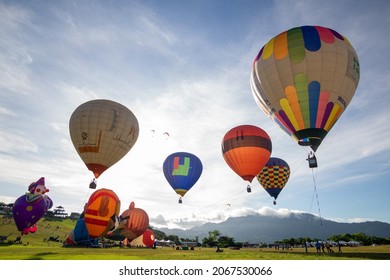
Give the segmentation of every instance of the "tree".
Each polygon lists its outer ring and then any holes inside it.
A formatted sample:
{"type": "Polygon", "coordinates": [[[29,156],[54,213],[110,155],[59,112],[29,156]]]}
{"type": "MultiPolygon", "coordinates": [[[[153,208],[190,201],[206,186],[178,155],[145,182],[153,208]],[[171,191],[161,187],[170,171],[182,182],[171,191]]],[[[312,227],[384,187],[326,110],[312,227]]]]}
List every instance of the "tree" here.
{"type": "Polygon", "coordinates": [[[180,243],[180,240],[178,236],[176,235],[168,235],[167,237],[166,235],[166,240],[168,240],[172,241],[177,245],[181,244],[180,243]]]}
{"type": "Polygon", "coordinates": [[[224,248],[237,246],[236,245],[234,241],[234,238],[233,238],[226,236],[220,236],[218,239],[218,243],[217,241],[218,246],[224,248]]]}
{"type": "Polygon", "coordinates": [[[208,231],[209,236],[204,238],[203,238],[202,242],[204,246],[213,247],[217,246],[218,244],[218,237],[220,236],[220,232],[218,230],[208,231]]]}

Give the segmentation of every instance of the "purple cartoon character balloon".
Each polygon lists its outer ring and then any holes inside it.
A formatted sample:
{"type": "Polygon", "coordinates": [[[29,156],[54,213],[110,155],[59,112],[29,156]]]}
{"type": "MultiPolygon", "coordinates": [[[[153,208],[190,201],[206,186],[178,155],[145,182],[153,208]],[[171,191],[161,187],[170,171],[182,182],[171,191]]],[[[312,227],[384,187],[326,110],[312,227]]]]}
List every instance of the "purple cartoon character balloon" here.
{"type": "Polygon", "coordinates": [[[19,231],[23,234],[34,233],[37,229],[36,223],[43,217],[47,210],[53,206],[53,202],[45,193],[49,192],[45,185],[45,180],[42,176],[38,181],[31,183],[28,188],[28,192],[20,197],[16,200],[13,206],[13,214],[14,220],[19,231]]]}

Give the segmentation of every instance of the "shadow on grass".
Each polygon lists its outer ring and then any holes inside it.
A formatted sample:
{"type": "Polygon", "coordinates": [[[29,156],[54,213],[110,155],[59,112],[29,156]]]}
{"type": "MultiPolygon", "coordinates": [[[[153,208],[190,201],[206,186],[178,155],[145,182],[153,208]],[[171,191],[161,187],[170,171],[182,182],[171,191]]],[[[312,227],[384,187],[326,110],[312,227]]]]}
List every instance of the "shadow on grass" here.
{"type": "Polygon", "coordinates": [[[42,260],[45,258],[43,258],[44,256],[53,255],[58,255],[58,253],[48,252],[41,252],[43,253],[38,253],[28,258],[24,259],[25,260],[42,260]]]}

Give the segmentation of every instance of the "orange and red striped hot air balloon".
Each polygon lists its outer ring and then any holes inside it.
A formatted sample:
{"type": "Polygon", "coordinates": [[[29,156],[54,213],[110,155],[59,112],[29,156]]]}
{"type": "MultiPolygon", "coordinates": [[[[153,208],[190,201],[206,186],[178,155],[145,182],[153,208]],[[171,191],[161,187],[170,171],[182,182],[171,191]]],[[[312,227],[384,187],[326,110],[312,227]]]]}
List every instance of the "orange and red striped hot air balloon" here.
{"type": "Polygon", "coordinates": [[[119,216],[120,206],[120,201],[117,195],[111,190],[102,188],[96,191],[91,195],[85,207],[84,214],[84,221],[90,237],[92,238],[103,237],[110,229],[114,227],[115,223],[115,217],[119,216]]]}
{"type": "Polygon", "coordinates": [[[147,213],[143,209],[135,207],[135,203],[131,201],[129,208],[124,211],[121,215],[122,222],[125,226],[120,230],[120,234],[125,238],[128,238],[130,241],[140,236],[145,232],[149,225],[149,217],[147,213]]]}
{"type": "Polygon", "coordinates": [[[244,180],[251,183],[252,181],[262,169],[270,158],[272,150],[272,143],[268,134],[262,129],[256,126],[250,125],[240,125],[229,130],[225,135],[222,141],[222,151],[224,159],[231,169],[244,180]]]}

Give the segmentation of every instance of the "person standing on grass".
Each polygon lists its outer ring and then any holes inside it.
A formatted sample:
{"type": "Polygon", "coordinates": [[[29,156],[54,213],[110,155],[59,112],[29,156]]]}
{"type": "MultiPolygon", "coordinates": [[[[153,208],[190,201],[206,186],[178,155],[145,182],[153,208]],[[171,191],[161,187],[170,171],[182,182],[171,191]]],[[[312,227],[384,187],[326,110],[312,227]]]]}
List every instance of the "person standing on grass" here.
{"type": "Polygon", "coordinates": [[[321,248],[320,250],[321,246],[321,245],[319,241],[317,239],[316,245],[316,249],[317,253],[321,253],[320,252],[321,248]]]}

